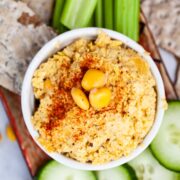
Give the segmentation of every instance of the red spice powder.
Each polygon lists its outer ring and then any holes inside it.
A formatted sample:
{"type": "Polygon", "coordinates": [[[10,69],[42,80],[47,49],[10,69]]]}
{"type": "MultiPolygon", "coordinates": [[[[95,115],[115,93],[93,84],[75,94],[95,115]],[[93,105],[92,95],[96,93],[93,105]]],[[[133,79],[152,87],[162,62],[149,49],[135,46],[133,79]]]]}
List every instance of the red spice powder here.
{"type": "Polygon", "coordinates": [[[82,73],[83,71],[85,73],[88,69],[92,68],[92,66],[95,62],[95,60],[91,55],[87,54],[84,59],[85,60],[81,63],[80,67],[81,66],[82,73]]]}
{"type": "Polygon", "coordinates": [[[58,126],[65,117],[67,112],[73,107],[74,103],[70,93],[70,91],[68,91],[62,88],[61,88],[56,91],[57,92],[53,95],[52,100],[52,104],[49,108],[48,115],[49,122],[44,124],[44,128],[48,131],[50,131],[54,128],[58,126]]]}
{"type": "MultiPolygon", "coordinates": [[[[53,94],[52,99],[52,104],[49,108],[48,116],[49,122],[45,123],[43,126],[46,130],[47,131],[50,133],[51,130],[59,126],[62,121],[66,116],[66,114],[75,104],[71,96],[71,94],[70,92],[73,87],[80,87],[81,85],[81,81],[83,77],[85,72],[92,67],[92,66],[95,62],[95,61],[91,55],[87,54],[84,59],[80,66],[81,66],[81,72],[75,73],[70,79],[66,79],[66,81],[60,82],[59,85],[59,89],[53,94]]],[[[70,67],[69,64],[68,64],[63,67],[67,69],[67,71],[70,71],[70,67]]],[[[80,111],[76,114],[78,114],[78,116],[85,114],[86,113],[82,113],[80,108],[80,111]]],[[[83,134],[84,133],[81,133],[77,135],[79,136],[83,134]]]]}
{"type": "Polygon", "coordinates": [[[73,137],[75,141],[79,140],[81,136],[82,136],[86,133],[84,131],[80,130],[81,131],[77,132],[78,133],[73,136],[73,137]]]}

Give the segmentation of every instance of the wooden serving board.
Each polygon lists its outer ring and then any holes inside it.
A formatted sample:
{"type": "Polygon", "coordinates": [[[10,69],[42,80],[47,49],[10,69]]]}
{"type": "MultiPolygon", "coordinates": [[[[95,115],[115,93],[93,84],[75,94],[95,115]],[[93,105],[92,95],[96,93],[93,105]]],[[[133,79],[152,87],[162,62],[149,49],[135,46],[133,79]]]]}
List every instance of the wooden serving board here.
{"type": "MultiPolygon", "coordinates": [[[[40,166],[44,164],[45,162],[46,161],[50,159],[35,143],[31,137],[29,133],[23,120],[21,109],[20,96],[16,95],[17,94],[12,93],[1,87],[0,88],[0,99],[1,99],[12,126],[17,137],[18,142],[23,155],[25,159],[30,172],[33,178],[40,166]]],[[[149,52],[156,63],[159,70],[162,76],[164,82],[166,94],[167,99],[177,99],[177,96],[175,92],[171,82],[168,76],[156,45],[151,33],[148,27],[148,25],[143,13],[141,13],[140,32],[140,39],[139,43],[149,52]]]]}

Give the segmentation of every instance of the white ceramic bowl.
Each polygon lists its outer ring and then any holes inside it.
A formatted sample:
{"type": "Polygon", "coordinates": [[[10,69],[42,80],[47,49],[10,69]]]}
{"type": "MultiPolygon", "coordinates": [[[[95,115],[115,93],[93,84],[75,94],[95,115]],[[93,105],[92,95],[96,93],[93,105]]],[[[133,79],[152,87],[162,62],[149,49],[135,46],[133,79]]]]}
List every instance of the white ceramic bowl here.
{"type": "Polygon", "coordinates": [[[32,113],[34,109],[34,97],[31,82],[32,77],[34,72],[42,62],[59,50],[63,48],[71,43],[75,40],[79,38],[87,38],[92,39],[96,37],[100,28],[81,28],[83,29],[78,29],[66,32],[56,37],[47,43],[36,55],[33,59],[28,68],[23,82],[21,98],[23,116],[27,127],[30,133],[34,140],[44,152],[45,152],[51,157],[57,161],[65,165],[69,166],[73,168],[84,170],[101,170],[111,168],[116,166],[121,165],[131,160],[137,156],[143,151],[144,151],[151,142],[157,133],[163,118],[164,111],[163,106],[163,100],[165,99],[164,88],[162,80],[159,72],[155,64],[150,56],[145,51],[142,47],[132,40],[125,36],[117,32],[105,29],[100,29],[108,34],[111,38],[116,39],[121,41],[136,51],[149,63],[152,73],[155,78],[157,87],[157,108],[155,120],[153,125],[151,129],[145,138],[141,145],[138,146],[131,154],[126,157],[122,157],[117,160],[101,165],[94,165],[86,163],[81,163],[65,156],[60,154],[54,153],[50,153],[46,150],[42,146],[36,139],[38,135],[37,131],[33,127],[31,120],[32,113]]]}

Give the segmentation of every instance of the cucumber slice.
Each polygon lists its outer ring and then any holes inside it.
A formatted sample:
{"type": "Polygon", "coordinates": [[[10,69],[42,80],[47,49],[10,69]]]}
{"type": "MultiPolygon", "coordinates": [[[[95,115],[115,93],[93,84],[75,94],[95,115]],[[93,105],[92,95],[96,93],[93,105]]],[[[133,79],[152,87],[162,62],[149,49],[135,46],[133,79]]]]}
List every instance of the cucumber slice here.
{"type": "Polygon", "coordinates": [[[129,165],[126,164],[115,168],[110,169],[101,171],[98,171],[97,174],[98,180],[113,180],[111,179],[116,180],[137,180],[137,179],[136,175],[134,171],[129,165]]]}
{"type": "Polygon", "coordinates": [[[153,153],[157,159],[162,165],[171,170],[180,172],[180,101],[172,101],[168,103],[168,109],[165,113],[164,119],[159,131],[157,135],[151,144],[151,148],[153,153]]]}
{"type": "Polygon", "coordinates": [[[136,172],[136,174],[139,180],[180,180],[180,174],[172,171],[168,170],[162,166],[161,165],[154,157],[151,152],[149,148],[148,148],[136,158],[128,163],[128,164],[132,166],[136,172]]]}
{"type": "Polygon", "coordinates": [[[37,180],[96,180],[96,178],[93,172],[89,171],[83,171],[70,168],[63,165],[53,160],[49,162],[39,171],[37,178],[37,180]]]}

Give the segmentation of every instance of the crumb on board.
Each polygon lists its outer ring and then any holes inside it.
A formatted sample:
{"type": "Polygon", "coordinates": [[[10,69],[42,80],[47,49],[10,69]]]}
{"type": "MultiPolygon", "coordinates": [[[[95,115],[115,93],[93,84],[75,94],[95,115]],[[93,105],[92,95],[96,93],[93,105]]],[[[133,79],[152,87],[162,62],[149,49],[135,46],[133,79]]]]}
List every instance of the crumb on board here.
{"type": "Polygon", "coordinates": [[[9,140],[14,141],[16,140],[16,138],[12,128],[10,124],[7,124],[6,129],[6,134],[9,140]]]}
{"type": "Polygon", "coordinates": [[[0,131],[0,143],[2,140],[2,135],[0,131]]]}

